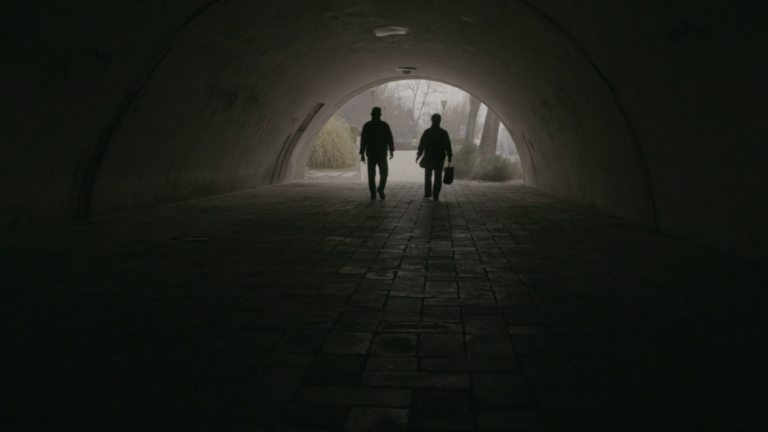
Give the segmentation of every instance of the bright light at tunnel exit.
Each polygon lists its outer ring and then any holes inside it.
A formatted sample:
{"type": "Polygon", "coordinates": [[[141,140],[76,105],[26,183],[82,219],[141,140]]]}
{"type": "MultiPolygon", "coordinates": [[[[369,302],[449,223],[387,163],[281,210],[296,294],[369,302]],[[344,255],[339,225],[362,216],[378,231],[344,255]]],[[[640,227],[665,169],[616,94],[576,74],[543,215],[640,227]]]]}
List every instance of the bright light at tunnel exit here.
{"type": "Polygon", "coordinates": [[[492,154],[497,166],[508,167],[506,175],[486,173],[478,166],[471,172],[462,172],[466,177],[487,180],[522,180],[523,173],[519,155],[512,135],[492,110],[471,94],[453,86],[435,81],[414,79],[390,82],[362,91],[344,104],[326,124],[313,143],[307,165],[306,178],[341,179],[356,179],[365,175],[358,165],[358,154],[360,142],[360,132],[367,121],[371,120],[371,111],[374,106],[382,109],[382,120],[388,123],[392,131],[397,158],[390,163],[394,179],[417,181],[424,175],[412,162],[418,147],[419,140],[425,129],[431,126],[430,118],[434,114],[440,114],[442,118],[440,126],[448,132],[456,155],[456,163],[480,165],[476,157],[471,161],[465,160],[478,151],[485,154],[492,154]]]}

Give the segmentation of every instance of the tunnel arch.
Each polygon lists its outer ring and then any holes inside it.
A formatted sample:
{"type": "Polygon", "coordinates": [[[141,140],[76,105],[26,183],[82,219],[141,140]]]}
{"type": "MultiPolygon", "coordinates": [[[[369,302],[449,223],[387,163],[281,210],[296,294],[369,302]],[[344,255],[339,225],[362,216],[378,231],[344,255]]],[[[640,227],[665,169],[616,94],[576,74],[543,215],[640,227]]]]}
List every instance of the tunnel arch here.
{"type": "Polygon", "coordinates": [[[438,17],[444,27],[438,28],[429,20],[418,23],[419,12],[409,15],[412,31],[404,37],[375,38],[370,25],[359,25],[357,6],[346,4],[350,28],[336,17],[326,16],[326,23],[307,11],[308,32],[300,33],[295,26],[277,35],[262,33],[257,23],[265,18],[261,12],[244,1],[229,1],[198,17],[176,41],[127,111],[106,150],[94,182],[91,207],[95,216],[299,179],[303,173],[307,145],[335,111],[332,107],[355,91],[375,84],[403,78],[394,68],[413,65],[418,71],[413,77],[454,84],[492,106],[519,144],[527,184],[600,207],[637,222],[653,225],[653,201],[648,189],[649,180],[642,160],[638,159],[624,118],[604,80],[567,37],[523,3],[501,10],[502,16],[486,13],[482,18],[438,17]],[[511,23],[504,44],[525,48],[512,57],[498,49],[499,36],[482,35],[478,47],[462,46],[468,33],[476,32],[477,20],[511,23]],[[263,43],[274,36],[282,53],[263,43]],[[453,30],[461,34],[453,37],[446,36],[453,30]],[[262,85],[268,76],[271,89],[262,85]],[[274,63],[265,68],[264,58],[274,63]]]}
{"type": "Polygon", "coordinates": [[[323,104],[305,131],[305,138],[336,102],[357,88],[397,76],[396,67],[416,66],[420,76],[457,84],[495,109],[526,157],[526,183],[544,191],[595,206],[620,217],[739,255],[767,258],[768,232],[764,189],[768,186],[761,161],[766,158],[764,116],[768,92],[763,79],[768,69],[762,42],[768,40],[768,4],[730,4],[707,0],[692,7],[681,0],[659,3],[566,4],[529,0],[480,5],[463,2],[358,1],[344,0],[287,2],[232,0],[74,2],[66,0],[43,5],[28,1],[4,6],[0,15],[3,86],[0,161],[2,188],[0,222],[73,219],[83,207],[91,217],[259,187],[295,177],[291,162],[273,180],[278,151],[316,105],[323,104]],[[404,25],[412,30],[405,36],[375,38],[374,27],[404,25]]]}

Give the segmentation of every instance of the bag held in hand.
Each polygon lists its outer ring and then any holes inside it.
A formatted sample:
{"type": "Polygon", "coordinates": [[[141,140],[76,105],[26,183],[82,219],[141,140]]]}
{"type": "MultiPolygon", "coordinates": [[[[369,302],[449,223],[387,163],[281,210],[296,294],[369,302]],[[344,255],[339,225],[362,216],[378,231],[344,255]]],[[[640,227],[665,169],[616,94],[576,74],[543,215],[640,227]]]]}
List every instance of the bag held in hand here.
{"type": "Polygon", "coordinates": [[[450,166],[444,168],[444,172],[443,183],[448,185],[452,184],[454,177],[454,168],[450,166]]]}

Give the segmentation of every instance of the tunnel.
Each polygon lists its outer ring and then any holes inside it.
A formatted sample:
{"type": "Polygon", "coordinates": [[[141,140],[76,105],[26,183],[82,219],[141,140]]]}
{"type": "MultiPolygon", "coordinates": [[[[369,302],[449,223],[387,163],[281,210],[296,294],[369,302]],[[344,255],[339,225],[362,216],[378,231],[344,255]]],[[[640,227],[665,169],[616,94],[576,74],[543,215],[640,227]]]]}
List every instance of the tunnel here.
{"type": "MultiPolygon", "coordinates": [[[[490,2],[377,0],[281,1],[211,0],[177,1],[66,1],[56,2],[19,2],[0,5],[0,42],[3,95],[0,134],[0,222],[5,232],[90,226],[131,214],[240,193],[275,194],[303,178],[309,150],[322,125],[348,100],[373,86],[406,78],[439,81],[472,93],[495,111],[514,139],[525,171],[525,189],[613,222],[747,266],[766,264],[768,258],[766,114],[768,58],[766,53],[768,5],[754,2],[557,2],[537,0],[490,2]],[[379,35],[388,27],[404,28],[393,34],[379,35]]],[[[763,299],[763,280],[756,277],[755,298],[763,299]]],[[[492,185],[489,194],[503,194],[503,186],[492,185]]]]}
{"type": "Polygon", "coordinates": [[[233,192],[300,178],[302,157],[313,136],[344,99],[363,87],[397,78],[399,67],[416,67],[412,77],[436,79],[463,88],[494,107],[519,144],[528,186],[594,206],[625,219],[740,256],[765,259],[763,148],[760,144],[764,98],[761,7],[706,3],[692,8],[676,2],[661,6],[563,6],[521,1],[475,8],[452,3],[409,5],[398,2],[336,2],[330,4],[217,1],[166,5],[162,7],[112,4],[9,5],[4,7],[5,96],[3,221],[9,222],[85,218],[233,192]],[[376,37],[375,27],[407,26],[408,34],[376,37]]]}

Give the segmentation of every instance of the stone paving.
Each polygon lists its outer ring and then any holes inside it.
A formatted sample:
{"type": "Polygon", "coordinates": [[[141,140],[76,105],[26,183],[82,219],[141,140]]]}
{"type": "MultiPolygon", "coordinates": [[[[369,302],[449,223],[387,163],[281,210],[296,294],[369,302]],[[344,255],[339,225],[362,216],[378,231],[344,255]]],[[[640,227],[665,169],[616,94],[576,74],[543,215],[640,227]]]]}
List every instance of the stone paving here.
{"type": "Polygon", "coordinates": [[[361,183],[301,181],[289,184],[109,218],[88,224],[2,232],[2,286],[0,308],[0,418],[3,430],[388,430],[738,429],[766,427],[768,397],[768,297],[765,270],[518,185],[459,182],[445,188],[444,202],[423,201],[420,183],[390,182],[386,200],[372,201],[361,183]]]}

